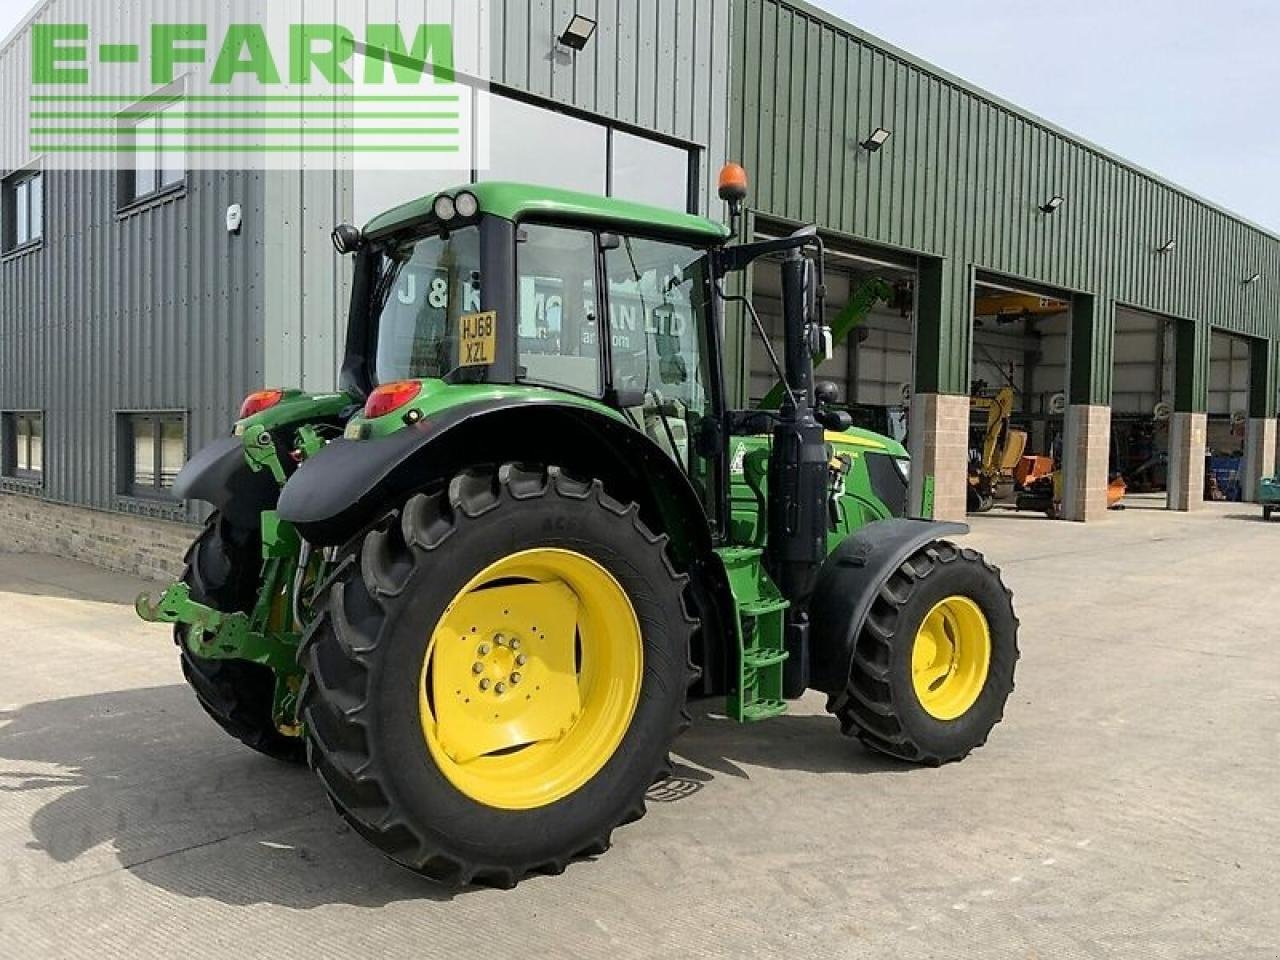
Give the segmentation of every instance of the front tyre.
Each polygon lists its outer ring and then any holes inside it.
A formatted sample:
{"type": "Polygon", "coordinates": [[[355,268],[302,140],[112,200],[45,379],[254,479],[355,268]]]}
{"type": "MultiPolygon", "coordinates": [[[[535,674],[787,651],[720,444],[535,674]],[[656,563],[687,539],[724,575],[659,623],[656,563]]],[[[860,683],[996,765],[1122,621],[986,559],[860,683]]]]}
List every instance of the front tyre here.
{"type": "Polygon", "coordinates": [[[857,640],[849,683],[844,691],[832,697],[827,707],[841,720],[842,729],[874,750],[930,766],[960,759],[984,743],[993,727],[1002,719],[1004,706],[1013,688],[1014,669],[1019,656],[1012,596],[997,571],[978,552],[938,540],[909,557],[882,585],[857,640]]]}
{"type": "Polygon", "coordinates": [[[300,697],[311,761],[340,813],[383,853],[411,869],[443,882],[510,886],[531,871],[559,872],[575,856],[606,850],[613,828],[644,815],[644,793],[666,769],[669,745],[683,726],[693,622],[682,603],[685,581],[667,562],[664,538],[647,530],[635,507],[612,500],[599,484],[574,481],[555,469],[505,466],[498,470],[464,472],[438,494],[416,496],[364,541],[336,580],[301,648],[307,677],[300,697]]]}

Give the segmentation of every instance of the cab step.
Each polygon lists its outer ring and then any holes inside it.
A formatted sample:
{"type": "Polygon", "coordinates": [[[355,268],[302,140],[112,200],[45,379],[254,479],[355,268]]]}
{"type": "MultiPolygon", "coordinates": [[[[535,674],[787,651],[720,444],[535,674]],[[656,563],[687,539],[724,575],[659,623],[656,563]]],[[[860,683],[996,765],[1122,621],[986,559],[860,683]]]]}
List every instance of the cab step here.
{"type": "Polygon", "coordinates": [[[725,567],[737,607],[736,630],[738,661],[733,683],[726,700],[726,713],[737,722],[754,722],[785,714],[788,706],[783,698],[783,665],[788,657],[784,642],[784,616],[790,602],[782,598],[763,567],[763,551],[758,548],[726,548],[718,551],[725,567]]]}

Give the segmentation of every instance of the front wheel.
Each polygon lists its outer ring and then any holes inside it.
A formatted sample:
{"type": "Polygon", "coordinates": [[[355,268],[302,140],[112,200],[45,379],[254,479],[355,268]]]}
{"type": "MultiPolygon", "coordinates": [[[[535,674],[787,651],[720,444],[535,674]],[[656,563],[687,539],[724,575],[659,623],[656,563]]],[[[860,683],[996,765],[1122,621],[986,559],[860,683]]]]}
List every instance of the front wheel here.
{"type": "Polygon", "coordinates": [[[917,763],[936,765],[960,759],[984,743],[993,727],[1002,719],[1004,707],[1013,688],[1018,626],[1010,593],[997,570],[975,551],[938,540],[909,557],[882,585],[856,643],[850,679],[845,690],[830,699],[828,707],[841,721],[843,731],[875,750],[917,763]]]}
{"type": "Polygon", "coordinates": [[[510,886],[531,871],[559,872],[574,856],[606,850],[614,827],[644,815],[644,793],[666,769],[669,745],[684,725],[691,634],[696,625],[683,606],[684,577],[676,574],[665,555],[666,538],[648,530],[635,507],[615,502],[598,483],[573,481],[558,470],[507,466],[497,471],[465,472],[438,494],[417,496],[367,537],[339,575],[302,647],[301,659],[308,673],[300,698],[312,762],[340,813],[383,853],[411,869],[443,882],[510,886]]]}

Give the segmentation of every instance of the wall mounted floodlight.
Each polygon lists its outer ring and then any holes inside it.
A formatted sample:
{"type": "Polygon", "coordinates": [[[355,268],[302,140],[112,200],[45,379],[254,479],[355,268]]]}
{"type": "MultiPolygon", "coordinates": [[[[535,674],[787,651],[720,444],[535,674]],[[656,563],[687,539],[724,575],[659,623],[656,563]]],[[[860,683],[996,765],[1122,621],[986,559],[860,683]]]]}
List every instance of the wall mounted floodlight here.
{"type": "Polygon", "coordinates": [[[1177,239],[1170,239],[1156,249],[1159,254],[1168,254],[1174,251],[1177,245],[1177,239]]]}
{"type": "Polygon", "coordinates": [[[1064,197],[1056,194],[1045,203],[1038,208],[1045,214],[1051,214],[1057,211],[1064,203],[1064,197]]]}
{"type": "Polygon", "coordinates": [[[597,27],[597,21],[579,14],[575,14],[568,26],[558,39],[559,43],[575,51],[581,51],[591,39],[597,27]]]}
{"type": "Polygon", "coordinates": [[[1244,285],[1250,285],[1257,282],[1261,279],[1261,272],[1255,272],[1249,277],[1244,281],[1244,285]]]}
{"type": "Polygon", "coordinates": [[[861,142],[860,146],[869,152],[873,153],[879,151],[892,135],[892,131],[882,127],[877,127],[867,139],[861,142]]]}

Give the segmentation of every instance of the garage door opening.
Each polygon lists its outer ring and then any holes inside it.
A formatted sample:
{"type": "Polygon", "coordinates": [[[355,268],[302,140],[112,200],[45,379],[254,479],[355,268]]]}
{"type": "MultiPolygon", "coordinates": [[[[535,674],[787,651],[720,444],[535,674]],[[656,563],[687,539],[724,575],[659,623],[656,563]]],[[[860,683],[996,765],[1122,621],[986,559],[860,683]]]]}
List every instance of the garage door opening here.
{"type": "Polygon", "coordinates": [[[974,286],[967,508],[970,513],[1041,515],[1056,519],[1061,513],[1071,308],[1068,299],[983,278],[974,286]]]}
{"type": "MultiPolygon", "coordinates": [[[[912,382],[913,323],[916,271],[905,264],[828,246],[826,262],[826,319],[835,334],[832,359],[816,365],[815,381],[835,383],[840,399],[838,407],[849,410],[855,425],[906,442],[912,382]]],[[[753,267],[753,301],[776,354],[783,356],[783,333],[780,261],[763,258],[753,267]]],[[[778,379],[760,337],[752,337],[749,395],[754,407],[776,389],[778,379]]]]}
{"type": "Polygon", "coordinates": [[[1243,473],[1251,389],[1250,340],[1215,329],[1210,335],[1210,357],[1204,500],[1240,502],[1244,496],[1243,473]]]}
{"type": "Polygon", "coordinates": [[[1111,422],[1112,470],[1125,483],[1125,509],[1164,509],[1168,508],[1169,450],[1170,428],[1174,399],[1176,321],[1154,314],[1121,306],[1116,308],[1113,370],[1112,417],[1111,422]]]}

